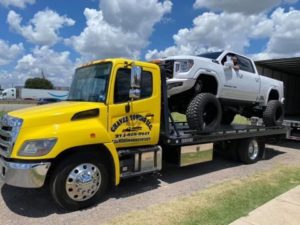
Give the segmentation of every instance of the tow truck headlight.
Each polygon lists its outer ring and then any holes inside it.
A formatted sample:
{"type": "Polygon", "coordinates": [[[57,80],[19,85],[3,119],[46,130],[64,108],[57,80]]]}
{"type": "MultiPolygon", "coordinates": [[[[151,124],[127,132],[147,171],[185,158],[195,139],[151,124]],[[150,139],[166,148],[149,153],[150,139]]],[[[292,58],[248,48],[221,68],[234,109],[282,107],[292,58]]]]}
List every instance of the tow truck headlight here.
{"type": "Polygon", "coordinates": [[[194,63],[194,61],[192,60],[177,60],[179,61],[175,61],[174,65],[174,69],[175,73],[182,73],[187,72],[193,67],[194,63]]]}
{"type": "Polygon", "coordinates": [[[22,146],[18,153],[19,156],[42,156],[47,154],[51,151],[55,144],[56,144],[57,140],[56,138],[49,138],[51,139],[46,139],[32,140],[26,141],[22,146]]]}

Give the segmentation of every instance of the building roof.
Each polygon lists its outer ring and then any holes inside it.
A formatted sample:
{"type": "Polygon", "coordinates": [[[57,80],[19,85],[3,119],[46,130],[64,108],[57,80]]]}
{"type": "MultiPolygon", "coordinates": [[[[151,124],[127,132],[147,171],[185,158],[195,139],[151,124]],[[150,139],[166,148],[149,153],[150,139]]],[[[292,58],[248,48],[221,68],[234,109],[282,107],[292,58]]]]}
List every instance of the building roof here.
{"type": "Polygon", "coordinates": [[[300,74],[300,57],[294,57],[292,58],[273,59],[267,60],[263,60],[255,61],[256,65],[269,68],[274,70],[278,70],[284,72],[295,75],[300,74]]]}

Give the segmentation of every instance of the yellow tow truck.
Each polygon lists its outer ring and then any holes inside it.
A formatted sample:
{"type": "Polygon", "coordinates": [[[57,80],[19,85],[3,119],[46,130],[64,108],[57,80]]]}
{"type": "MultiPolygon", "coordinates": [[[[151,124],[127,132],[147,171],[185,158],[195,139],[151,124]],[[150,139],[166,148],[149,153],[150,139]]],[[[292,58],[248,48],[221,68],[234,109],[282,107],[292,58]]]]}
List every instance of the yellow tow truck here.
{"type": "Polygon", "coordinates": [[[282,126],[270,127],[243,125],[224,126],[211,133],[205,133],[195,130],[191,130],[185,122],[176,122],[169,111],[166,78],[166,68],[158,62],[150,62],[134,61],[129,59],[117,58],[93,61],[76,69],[67,101],[34,107],[10,112],[2,117],[0,127],[0,180],[9,185],[27,188],[39,188],[46,185],[50,186],[51,193],[56,203],[63,208],[69,210],[78,210],[92,205],[98,202],[112,184],[117,186],[121,180],[130,177],[160,171],[162,167],[162,161],[182,166],[212,160],[212,155],[214,143],[221,143],[222,147],[227,146],[236,151],[240,160],[246,163],[254,163],[263,156],[265,139],[283,134],[287,131],[282,126]]]}

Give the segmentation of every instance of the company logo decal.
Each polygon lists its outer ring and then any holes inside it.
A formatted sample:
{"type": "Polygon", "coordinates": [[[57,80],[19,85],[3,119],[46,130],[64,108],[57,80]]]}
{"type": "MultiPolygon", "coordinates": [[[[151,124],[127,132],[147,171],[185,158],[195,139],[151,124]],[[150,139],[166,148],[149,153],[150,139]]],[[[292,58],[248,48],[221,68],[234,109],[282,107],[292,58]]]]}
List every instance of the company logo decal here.
{"type": "Polygon", "coordinates": [[[122,117],[112,124],[111,129],[112,132],[114,132],[114,143],[140,142],[151,141],[150,132],[152,128],[152,122],[144,116],[139,114],[134,114],[132,115],[122,117]]]}

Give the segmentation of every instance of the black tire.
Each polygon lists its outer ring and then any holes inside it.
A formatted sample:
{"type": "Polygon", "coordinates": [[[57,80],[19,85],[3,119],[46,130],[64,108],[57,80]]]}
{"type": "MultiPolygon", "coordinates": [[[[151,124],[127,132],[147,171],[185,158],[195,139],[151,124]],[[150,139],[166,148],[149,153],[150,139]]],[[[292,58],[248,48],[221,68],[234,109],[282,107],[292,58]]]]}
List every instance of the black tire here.
{"type": "Polygon", "coordinates": [[[189,105],[186,112],[187,121],[191,129],[195,129],[201,131],[207,132],[211,132],[215,130],[219,127],[221,120],[222,116],[222,112],[221,105],[219,101],[213,94],[207,93],[201,93],[197,95],[196,95],[189,105]]]}
{"type": "MultiPolygon", "coordinates": [[[[65,210],[69,211],[73,211],[83,209],[93,205],[100,201],[107,189],[109,180],[108,173],[106,166],[100,161],[98,159],[97,155],[91,153],[90,155],[84,154],[77,154],[69,157],[62,160],[54,170],[52,175],[50,179],[50,190],[53,197],[58,206],[65,210]],[[75,169],[82,165],[83,169],[85,164],[92,168],[90,165],[93,165],[100,173],[100,177],[101,181],[97,190],[89,190],[92,196],[88,196],[88,199],[84,200],[84,194],[80,193],[79,194],[83,199],[74,200],[75,197],[78,190],[74,190],[75,196],[74,194],[73,199],[70,197],[73,187],[67,190],[68,186],[67,179],[69,179],[68,181],[69,183],[71,173],[76,172],[75,169]]],[[[82,187],[86,189],[88,186],[83,185],[91,185],[95,181],[91,182],[81,182],[82,187]]],[[[75,186],[79,183],[73,182],[75,186]]],[[[81,187],[76,187],[73,189],[77,189],[81,187]]],[[[81,173],[79,172],[77,176],[81,173]]],[[[84,174],[83,177],[82,179],[84,179],[84,174]]]]}
{"type": "Polygon", "coordinates": [[[233,121],[235,117],[236,113],[232,111],[228,110],[227,111],[223,111],[222,116],[222,118],[221,123],[225,125],[230,125],[233,121]]]}
{"type": "Polygon", "coordinates": [[[283,106],[280,101],[276,100],[273,100],[269,101],[266,108],[263,113],[263,121],[265,125],[265,126],[269,127],[270,126],[277,126],[282,125],[283,122],[284,112],[283,106]]]}
{"type": "Polygon", "coordinates": [[[264,149],[264,143],[256,138],[247,138],[249,139],[244,139],[240,140],[237,147],[237,151],[240,161],[246,164],[251,164],[255,163],[262,157],[264,149]]]}

